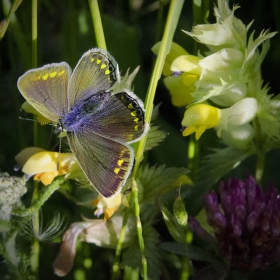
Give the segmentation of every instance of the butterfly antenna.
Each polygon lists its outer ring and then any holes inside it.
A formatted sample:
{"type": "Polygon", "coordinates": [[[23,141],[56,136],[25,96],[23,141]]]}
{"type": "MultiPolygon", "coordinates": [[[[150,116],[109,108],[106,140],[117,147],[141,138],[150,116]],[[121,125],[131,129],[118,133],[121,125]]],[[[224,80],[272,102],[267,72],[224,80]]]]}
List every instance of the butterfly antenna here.
{"type": "Polygon", "coordinates": [[[24,120],[36,122],[40,123],[42,125],[49,125],[54,126],[54,124],[48,122],[44,122],[29,118],[27,118],[19,116],[19,119],[24,120]]]}
{"type": "Polygon", "coordinates": [[[37,120],[33,120],[35,119],[21,117],[19,115],[19,119],[24,120],[36,122],[40,122],[37,120]]]}

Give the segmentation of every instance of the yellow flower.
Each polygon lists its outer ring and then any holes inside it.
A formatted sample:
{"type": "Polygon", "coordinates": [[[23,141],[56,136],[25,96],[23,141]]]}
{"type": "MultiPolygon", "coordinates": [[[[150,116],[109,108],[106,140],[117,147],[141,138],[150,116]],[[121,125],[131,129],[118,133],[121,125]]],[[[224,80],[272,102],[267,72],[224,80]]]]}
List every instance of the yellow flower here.
{"type": "Polygon", "coordinates": [[[218,125],[220,117],[220,111],[219,109],[209,105],[205,104],[195,104],[186,110],[182,123],[183,129],[183,136],[187,136],[193,133],[195,133],[196,140],[198,140],[205,131],[205,130],[213,127],[217,125],[218,125]]]}
{"type": "Polygon", "coordinates": [[[53,181],[56,176],[64,175],[68,173],[70,166],[74,164],[77,161],[72,153],[62,153],[45,151],[41,151],[37,152],[39,148],[26,148],[20,153],[16,157],[17,162],[23,166],[22,171],[26,174],[28,178],[34,175],[34,180],[39,180],[45,185],[49,185],[53,181]]]}
{"type": "Polygon", "coordinates": [[[183,72],[191,74],[197,76],[198,78],[201,74],[202,69],[199,63],[200,63],[201,59],[199,57],[192,55],[182,55],[178,57],[172,62],[172,63],[170,68],[173,73],[179,72],[183,72]]]}
{"type": "Polygon", "coordinates": [[[225,130],[229,131],[234,130],[236,131],[236,126],[241,126],[250,122],[254,119],[257,114],[258,110],[258,101],[254,98],[245,98],[230,107],[225,109],[219,109],[215,107],[205,104],[196,104],[188,108],[185,113],[182,123],[183,129],[183,136],[187,136],[194,133],[197,141],[205,131],[207,129],[215,127],[218,137],[222,136],[220,131],[225,130]]]}
{"type": "Polygon", "coordinates": [[[184,106],[188,105],[194,101],[194,97],[193,97],[192,93],[196,91],[196,86],[195,84],[198,80],[200,76],[201,72],[201,68],[199,64],[200,59],[198,57],[191,55],[181,55],[175,59],[170,66],[170,69],[174,75],[168,77],[164,79],[164,83],[168,90],[170,91],[172,104],[175,106],[184,106]]]}
{"type": "Polygon", "coordinates": [[[164,79],[164,83],[166,87],[170,92],[172,104],[179,107],[182,106],[186,106],[193,102],[194,100],[192,93],[194,92],[196,88],[194,84],[198,79],[198,77],[194,75],[186,73],[181,74],[183,75],[177,76],[173,76],[167,77],[164,79]]]}
{"type": "Polygon", "coordinates": [[[97,199],[95,199],[92,203],[93,206],[97,206],[97,208],[95,212],[95,214],[98,218],[101,214],[104,214],[104,219],[105,221],[109,219],[118,209],[121,204],[122,200],[122,196],[121,193],[118,193],[112,197],[108,198],[106,198],[100,195],[98,195],[97,199]]]}
{"type": "MultiPolygon", "coordinates": [[[[163,68],[162,73],[164,76],[168,76],[172,74],[171,65],[174,60],[179,56],[188,54],[188,52],[183,48],[179,45],[173,42],[172,41],[170,52],[167,54],[163,68]]],[[[161,42],[159,42],[153,46],[152,49],[153,53],[157,55],[159,51],[160,45],[161,42]]]]}

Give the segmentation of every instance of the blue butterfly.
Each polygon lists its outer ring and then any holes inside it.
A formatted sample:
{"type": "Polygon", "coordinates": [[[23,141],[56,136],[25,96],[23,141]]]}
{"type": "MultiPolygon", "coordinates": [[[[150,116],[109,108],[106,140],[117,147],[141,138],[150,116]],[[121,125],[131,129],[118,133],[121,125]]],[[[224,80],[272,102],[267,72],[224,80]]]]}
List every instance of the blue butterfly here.
{"type": "Polygon", "coordinates": [[[106,51],[98,48],[94,48],[84,53],[72,73],[70,66],[65,62],[49,64],[40,68],[29,70],[18,79],[18,88],[25,99],[46,118],[56,123],[59,130],[66,130],[69,144],[80,166],[88,179],[97,191],[105,197],[110,197],[119,192],[129,176],[134,160],[134,150],[127,144],[138,140],[147,132],[147,126],[144,121],[144,110],[142,101],[127,89],[123,89],[116,93],[112,91],[112,86],[120,80],[118,65],[113,57],[106,51]]]}

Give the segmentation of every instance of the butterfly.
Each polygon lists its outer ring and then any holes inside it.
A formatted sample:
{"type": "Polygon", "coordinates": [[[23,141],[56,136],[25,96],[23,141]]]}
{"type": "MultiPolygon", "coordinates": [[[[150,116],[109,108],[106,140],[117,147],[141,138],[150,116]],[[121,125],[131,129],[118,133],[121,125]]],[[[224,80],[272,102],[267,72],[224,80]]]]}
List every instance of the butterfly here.
{"type": "Polygon", "coordinates": [[[97,48],[85,52],[72,72],[70,66],[65,62],[48,64],[40,68],[29,70],[18,79],[18,89],[25,99],[38,111],[45,117],[53,122],[57,123],[58,130],[67,132],[67,137],[69,145],[85,175],[96,190],[104,197],[110,197],[120,191],[129,176],[134,160],[134,151],[128,144],[139,140],[148,130],[144,120],[144,108],[143,103],[131,90],[123,89],[113,92],[112,87],[116,82],[120,82],[120,76],[117,62],[107,51],[97,48]]]}

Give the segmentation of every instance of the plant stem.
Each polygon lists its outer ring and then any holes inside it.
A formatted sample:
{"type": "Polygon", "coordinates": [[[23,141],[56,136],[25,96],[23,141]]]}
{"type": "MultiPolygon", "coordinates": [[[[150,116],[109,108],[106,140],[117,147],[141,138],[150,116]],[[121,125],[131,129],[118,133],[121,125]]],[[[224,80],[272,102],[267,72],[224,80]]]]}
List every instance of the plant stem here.
{"type": "MultiPolygon", "coordinates": [[[[161,76],[162,69],[165,61],[166,55],[169,53],[172,41],[182,8],[184,0],[171,0],[170,6],[164,32],[159,51],[152,74],[149,85],[146,97],[145,104],[146,112],[145,117],[145,121],[148,125],[150,124],[153,110],[153,103],[158,82],[161,76]]],[[[147,135],[145,135],[140,141],[138,147],[135,157],[135,163],[133,171],[133,175],[134,179],[138,169],[141,161],[143,157],[144,148],[146,143],[147,135]]]]}
{"type": "MultiPolygon", "coordinates": [[[[32,66],[33,68],[37,67],[37,37],[38,33],[37,28],[38,6],[38,4],[37,0],[32,0],[32,66]]],[[[31,270],[36,278],[38,278],[39,268],[40,246],[38,240],[34,240],[33,244],[32,245],[31,257],[30,258],[31,270]]],[[[38,137],[38,122],[34,120],[33,124],[33,128],[34,146],[38,146],[39,142],[38,137]]],[[[39,187],[38,182],[34,182],[34,186],[32,198],[32,202],[36,201],[38,198],[39,187]]],[[[34,214],[34,228],[38,233],[39,231],[39,210],[37,210],[34,214]]]]}
{"type": "Polygon", "coordinates": [[[101,18],[99,9],[98,2],[97,0],[89,0],[89,4],[93,22],[94,32],[95,30],[95,35],[97,46],[98,47],[105,50],[107,49],[103,30],[101,18]]]}
{"type": "MultiPolygon", "coordinates": [[[[150,125],[153,110],[153,106],[155,94],[158,82],[161,76],[162,69],[165,61],[166,55],[169,53],[171,45],[175,30],[177,26],[180,14],[183,6],[184,0],[172,0],[170,4],[168,15],[159,51],[152,74],[146,97],[145,104],[146,111],[145,118],[146,125],[150,125]]],[[[137,229],[139,245],[142,258],[142,268],[143,278],[146,279],[148,278],[147,260],[146,261],[145,252],[144,241],[142,233],[142,226],[140,218],[140,207],[138,197],[138,191],[135,179],[143,156],[147,135],[145,135],[140,141],[138,147],[135,157],[135,164],[132,173],[133,182],[132,185],[132,192],[135,209],[135,215],[137,219],[137,229]]]]}
{"type": "Polygon", "coordinates": [[[265,142],[262,136],[261,128],[258,118],[255,118],[254,122],[254,126],[256,131],[256,149],[257,157],[256,166],[255,177],[258,184],[261,184],[261,181],[263,176],[265,164],[265,160],[266,154],[264,142],[265,142]]]}
{"type": "Polygon", "coordinates": [[[58,190],[65,182],[63,178],[58,178],[45,188],[43,192],[40,193],[40,195],[36,194],[37,198],[35,199],[33,195],[32,202],[32,203],[30,207],[26,209],[22,210],[16,210],[11,214],[18,216],[24,217],[25,216],[32,215],[37,212],[39,213],[39,211],[44,204],[56,190],[58,190]]]}

